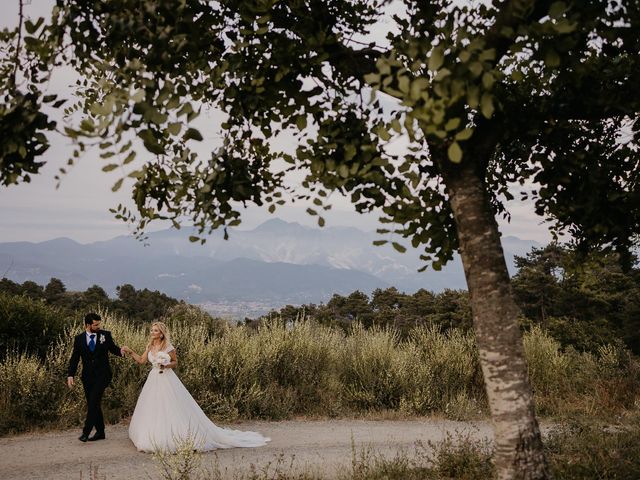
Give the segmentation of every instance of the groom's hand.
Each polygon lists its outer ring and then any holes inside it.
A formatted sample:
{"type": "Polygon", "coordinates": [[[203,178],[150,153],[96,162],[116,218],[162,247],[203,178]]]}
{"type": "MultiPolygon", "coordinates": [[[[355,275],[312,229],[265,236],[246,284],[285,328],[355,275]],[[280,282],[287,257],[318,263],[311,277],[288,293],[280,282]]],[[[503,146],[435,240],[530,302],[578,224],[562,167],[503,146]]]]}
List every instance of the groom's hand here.
{"type": "Polygon", "coordinates": [[[67,384],[69,388],[72,388],[74,385],[74,380],[72,376],[68,376],[70,377],[67,377],[67,384]]]}

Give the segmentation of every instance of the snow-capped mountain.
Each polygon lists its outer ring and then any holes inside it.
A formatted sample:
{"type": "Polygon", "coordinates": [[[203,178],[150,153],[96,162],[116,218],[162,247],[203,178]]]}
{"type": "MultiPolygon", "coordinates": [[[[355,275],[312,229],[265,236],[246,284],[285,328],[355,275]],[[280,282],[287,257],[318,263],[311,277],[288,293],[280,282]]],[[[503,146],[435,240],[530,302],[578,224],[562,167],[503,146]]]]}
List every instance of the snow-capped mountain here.
{"type": "MultiPolygon", "coordinates": [[[[412,248],[398,237],[384,237],[409,246],[407,252],[402,255],[388,245],[374,246],[372,241],[382,238],[375,233],[347,227],[312,228],[274,218],[251,230],[230,230],[230,239],[225,241],[220,231],[208,236],[205,244],[188,242],[188,237],[196,233],[192,229],[168,230],[150,233],[147,246],[130,237],[124,236],[84,245],[64,238],[39,243],[19,242],[0,243],[0,273],[15,281],[33,280],[43,285],[52,277],[60,278],[70,289],[84,289],[93,284],[99,284],[112,293],[116,285],[130,283],[139,288],[158,289],[170,295],[193,302],[260,300],[278,302],[301,303],[326,301],[334,293],[346,294],[358,289],[366,292],[390,286],[409,292],[422,288],[438,291],[448,288],[465,288],[464,274],[458,257],[439,272],[428,270],[422,273],[416,271],[422,264],[419,258],[420,251],[412,248]]],[[[513,237],[503,237],[503,244],[508,265],[513,272],[513,256],[525,254],[538,243],[513,237]]]]}

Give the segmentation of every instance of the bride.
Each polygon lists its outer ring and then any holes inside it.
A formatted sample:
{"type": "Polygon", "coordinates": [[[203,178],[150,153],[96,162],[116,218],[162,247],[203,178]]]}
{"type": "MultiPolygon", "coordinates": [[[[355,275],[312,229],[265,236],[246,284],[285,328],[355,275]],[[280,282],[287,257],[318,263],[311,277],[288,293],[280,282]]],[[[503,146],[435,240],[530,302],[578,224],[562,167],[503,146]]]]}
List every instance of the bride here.
{"type": "Polygon", "coordinates": [[[137,363],[143,364],[148,360],[153,366],[139,396],[129,427],[129,437],[139,451],[150,452],[158,451],[175,452],[182,441],[193,440],[196,449],[200,451],[237,447],[256,447],[265,445],[270,439],[255,432],[246,432],[218,427],[208,418],[173,371],[177,364],[176,352],[170,341],[167,326],[161,322],[154,322],[151,327],[150,339],[145,351],[140,356],[128,347],[123,347],[123,351],[130,355],[137,363]]]}

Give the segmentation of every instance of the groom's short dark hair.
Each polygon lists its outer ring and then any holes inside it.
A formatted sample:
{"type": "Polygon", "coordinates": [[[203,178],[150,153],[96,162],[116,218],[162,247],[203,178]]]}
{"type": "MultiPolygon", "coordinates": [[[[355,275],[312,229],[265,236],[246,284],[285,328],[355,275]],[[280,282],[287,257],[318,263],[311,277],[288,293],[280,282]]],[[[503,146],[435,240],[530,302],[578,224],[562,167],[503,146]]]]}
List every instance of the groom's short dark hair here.
{"type": "Polygon", "coordinates": [[[96,320],[100,321],[101,319],[100,315],[96,313],[90,312],[92,313],[87,313],[84,318],[84,321],[85,325],[90,325],[96,320]]]}

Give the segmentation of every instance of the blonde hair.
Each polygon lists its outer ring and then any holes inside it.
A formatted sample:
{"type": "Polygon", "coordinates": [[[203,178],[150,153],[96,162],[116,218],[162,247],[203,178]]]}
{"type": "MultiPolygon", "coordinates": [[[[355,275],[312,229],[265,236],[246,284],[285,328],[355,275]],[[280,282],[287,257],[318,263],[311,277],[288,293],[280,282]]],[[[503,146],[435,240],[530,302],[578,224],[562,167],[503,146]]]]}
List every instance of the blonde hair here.
{"type": "MultiPolygon", "coordinates": [[[[161,351],[165,349],[170,343],[170,336],[168,328],[165,323],[160,321],[152,322],[151,329],[155,326],[160,330],[161,336],[160,346],[159,350],[161,351]]],[[[150,337],[147,347],[147,349],[151,349],[154,340],[150,337]]]]}

